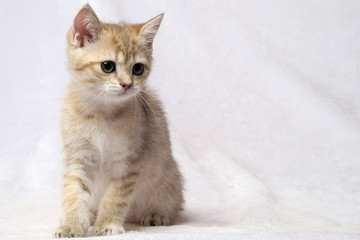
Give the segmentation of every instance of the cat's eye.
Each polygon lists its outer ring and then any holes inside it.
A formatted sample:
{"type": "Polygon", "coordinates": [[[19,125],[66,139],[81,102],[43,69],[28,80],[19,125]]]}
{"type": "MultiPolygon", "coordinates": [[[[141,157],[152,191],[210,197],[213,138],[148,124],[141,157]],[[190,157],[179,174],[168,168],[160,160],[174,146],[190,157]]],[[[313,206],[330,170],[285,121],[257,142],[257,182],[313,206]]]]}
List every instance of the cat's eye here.
{"type": "Polygon", "coordinates": [[[132,71],[133,74],[139,76],[143,74],[144,70],[144,64],[140,63],[135,63],[137,64],[134,64],[132,71]]]}
{"type": "Polygon", "coordinates": [[[101,63],[101,67],[103,71],[103,72],[108,73],[114,72],[116,67],[115,68],[115,63],[112,61],[105,61],[101,63]]]}

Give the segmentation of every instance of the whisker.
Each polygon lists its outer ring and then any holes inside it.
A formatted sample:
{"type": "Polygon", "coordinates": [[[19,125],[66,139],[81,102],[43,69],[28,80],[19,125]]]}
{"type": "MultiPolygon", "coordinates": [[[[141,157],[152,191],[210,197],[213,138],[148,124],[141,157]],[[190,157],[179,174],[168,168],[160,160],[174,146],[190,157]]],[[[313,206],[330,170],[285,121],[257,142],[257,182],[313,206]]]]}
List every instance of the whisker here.
{"type": "Polygon", "coordinates": [[[138,117],[139,125],[141,125],[141,111],[140,107],[138,103],[138,102],[137,98],[136,101],[137,111],[139,118],[138,117]]]}
{"type": "Polygon", "coordinates": [[[143,101],[140,94],[138,96],[140,97],[138,98],[141,102],[144,108],[148,118],[150,122],[151,127],[153,127],[151,118],[149,114],[149,112],[146,105],[143,101]]]}
{"type": "MultiPolygon", "coordinates": [[[[157,117],[157,115],[154,110],[151,106],[149,102],[147,101],[145,97],[140,94],[142,93],[139,93],[140,98],[144,100],[145,102],[149,107],[155,116],[157,117]]],[[[141,92],[145,93],[147,93],[142,90],[140,90],[141,92]]]]}
{"type": "Polygon", "coordinates": [[[82,114],[90,109],[93,105],[94,104],[95,104],[97,100],[98,100],[101,95],[105,93],[105,90],[102,91],[88,104],[78,113],[81,114],[82,114]]]}
{"type": "Polygon", "coordinates": [[[135,124],[137,120],[138,107],[136,98],[133,98],[134,107],[135,117],[132,128],[131,133],[132,134],[135,128],[135,124]]]}

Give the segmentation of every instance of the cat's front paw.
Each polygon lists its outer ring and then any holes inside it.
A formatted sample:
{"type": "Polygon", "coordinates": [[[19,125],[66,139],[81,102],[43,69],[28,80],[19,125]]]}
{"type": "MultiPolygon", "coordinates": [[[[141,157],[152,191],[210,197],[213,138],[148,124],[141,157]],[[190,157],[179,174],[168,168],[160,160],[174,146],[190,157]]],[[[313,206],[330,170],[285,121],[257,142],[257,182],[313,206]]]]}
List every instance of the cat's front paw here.
{"type": "Polygon", "coordinates": [[[86,231],[81,226],[75,227],[77,226],[60,225],[62,226],[58,227],[54,234],[55,238],[63,238],[78,237],[82,237],[85,235],[86,231]]]}
{"type": "Polygon", "coordinates": [[[114,223],[109,223],[111,224],[105,224],[99,225],[95,224],[92,231],[92,235],[101,236],[109,235],[120,234],[124,233],[125,231],[122,225],[114,223]]]}

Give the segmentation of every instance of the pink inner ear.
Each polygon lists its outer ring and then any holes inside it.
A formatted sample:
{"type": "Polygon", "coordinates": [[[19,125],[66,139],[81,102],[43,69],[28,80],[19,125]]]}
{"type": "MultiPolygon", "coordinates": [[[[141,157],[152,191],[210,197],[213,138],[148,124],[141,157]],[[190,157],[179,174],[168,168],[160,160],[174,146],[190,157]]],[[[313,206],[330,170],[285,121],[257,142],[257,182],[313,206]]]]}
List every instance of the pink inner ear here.
{"type": "Polygon", "coordinates": [[[152,49],[154,37],[155,37],[156,33],[158,30],[160,26],[160,22],[157,23],[151,26],[152,30],[150,31],[152,31],[151,34],[148,34],[150,35],[146,37],[148,38],[147,41],[146,46],[148,49],[152,49]]]}
{"type": "Polygon", "coordinates": [[[145,46],[147,49],[151,51],[152,49],[153,41],[156,34],[160,26],[163,16],[163,14],[161,14],[156,17],[150,20],[146,23],[144,25],[141,30],[141,35],[144,40],[145,46]]]}
{"type": "Polygon", "coordinates": [[[99,23],[97,18],[95,14],[92,10],[91,8],[84,7],[77,15],[74,20],[74,35],[73,37],[77,39],[79,41],[80,47],[83,47],[85,43],[85,40],[92,42],[96,40],[96,38],[95,34],[97,34],[98,26],[97,26],[99,23]]]}

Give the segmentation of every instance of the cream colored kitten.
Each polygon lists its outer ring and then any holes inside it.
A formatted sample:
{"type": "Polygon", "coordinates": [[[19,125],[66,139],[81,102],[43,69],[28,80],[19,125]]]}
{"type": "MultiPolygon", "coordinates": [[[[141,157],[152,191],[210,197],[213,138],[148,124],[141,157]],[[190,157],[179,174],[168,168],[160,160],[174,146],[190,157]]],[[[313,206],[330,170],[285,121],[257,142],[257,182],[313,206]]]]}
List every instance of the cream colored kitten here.
{"type": "Polygon", "coordinates": [[[124,221],[139,223],[145,226],[169,225],[175,218],[183,206],[182,177],[172,155],[167,124],[160,102],[152,92],[147,88],[145,83],[151,69],[152,57],[152,43],[163,17],[160,15],[143,24],[109,24],[101,23],[90,6],[86,5],[78,13],[67,35],[69,68],[72,76],[64,102],[62,114],[62,132],[65,154],[65,161],[63,215],[60,226],[55,233],[55,237],[80,237],[85,235],[91,225],[93,225],[92,235],[106,235],[124,233],[123,225],[124,221]]]}

